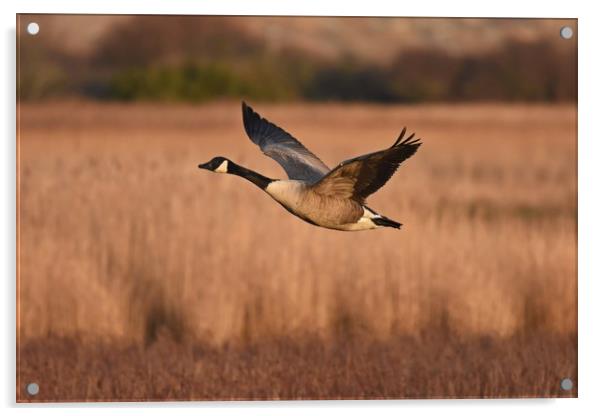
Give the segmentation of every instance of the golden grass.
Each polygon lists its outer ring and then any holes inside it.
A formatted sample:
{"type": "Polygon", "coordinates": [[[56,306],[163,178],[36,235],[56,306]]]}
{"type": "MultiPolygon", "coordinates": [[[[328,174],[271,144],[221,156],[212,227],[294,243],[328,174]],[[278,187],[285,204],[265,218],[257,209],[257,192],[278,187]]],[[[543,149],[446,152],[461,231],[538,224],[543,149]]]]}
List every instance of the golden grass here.
{"type": "MultiPolygon", "coordinates": [[[[281,339],[314,339],[325,345],[347,339],[384,343],[406,337],[425,340],[432,332],[453,340],[490,339],[502,346],[519,336],[551,337],[573,346],[561,357],[576,379],[576,165],[576,112],[574,106],[474,105],[388,106],[366,105],[257,105],[255,109],[296,136],[331,166],[345,159],[391,145],[404,125],[423,139],[424,145],[368,203],[373,209],[404,224],[401,231],[386,229],[352,234],[313,227],[286,212],[252,185],[239,178],[200,171],[196,166],[219,154],[273,178],[285,176],[277,164],[261,154],[244,134],[238,102],[196,106],[73,103],[20,104],[19,145],[19,270],[18,334],[21,352],[29,344],[32,351],[47,340],[76,339],[82,345],[151,345],[166,336],[183,345],[202,345],[213,349],[271,345],[281,339]]],[[[368,390],[365,396],[354,390],[325,390],[322,395],[303,392],[232,394],[227,397],[348,397],[346,392],[366,397],[391,397],[368,390]]],[[[114,389],[111,395],[58,392],[53,399],[134,398],[114,389]]],[[[427,384],[416,394],[395,390],[394,397],[422,397],[435,388],[427,384]]],[[[19,370],[34,376],[33,359],[19,362],[19,370]]],[[[556,378],[532,394],[550,394],[556,378]]],[[[486,395],[522,395],[508,387],[486,395]]],[[[226,397],[192,392],[178,397],[197,398],[226,397]]],[[[454,395],[452,390],[434,390],[431,394],[454,395]]],[[[463,396],[485,395],[468,389],[463,396]]],[[[152,398],[175,397],[156,393],[152,398]]]]}

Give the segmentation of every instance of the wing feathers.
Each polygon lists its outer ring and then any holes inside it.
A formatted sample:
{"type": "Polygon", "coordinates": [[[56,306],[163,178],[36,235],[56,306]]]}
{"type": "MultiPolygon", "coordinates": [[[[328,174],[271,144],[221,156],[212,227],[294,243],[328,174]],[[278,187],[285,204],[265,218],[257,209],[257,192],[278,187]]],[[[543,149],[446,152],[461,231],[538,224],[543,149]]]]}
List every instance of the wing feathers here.
{"type": "Polygon", "coordinates": [[[391,147],[391,148],[394,147],[399,144],[399,143],[402,139],[406,131],[406,127],[404,126],[399,136],[395,142],[391,147]]]}
{"type": "Polygon", "coordinates": [[[414,139],[414,133],[403,139],[407,130],[405,126],[393,145],[387,149],[346,160],[334,169],[330,171],[324,163],[291,135],[278,126],[263,118],[243,101],[242,106],[244,128],[250,139],[261,148],[264,153],[279,163],[285,170],[289,178],[314,183],[313,189],[316,193],[344,199],[351,199],[363,203],[368,196],[375,192],[389,180],[402,162],[413,155],[421,144],[420,139],[414,139]]]}
{"type": "Polygon", "coordinates": [[[387,149],[365,155],[345,161],[330,172],[313,187],[315,192],[342,198],[351,198],[363,204],[368,196],[375,192],[389,180],[402,162],[413,155],[421,144],[420,139],[414,139],[414,133],[402,141],[406,131],[405,126],[400,135],[393,145],[387,149]]]}
{"type": "Polygon", "coordinates": [[[243,101],[242,104],[243,122],[246,133],[253,142],[259,146],[263,153],[270,157],[280,164],[286,172],[289,178],[299,180],[307,181],[312,183],[316,182],[329,172],[329,168],[316,156],[291,135],[281,128],[262,117],[243,101]]]}

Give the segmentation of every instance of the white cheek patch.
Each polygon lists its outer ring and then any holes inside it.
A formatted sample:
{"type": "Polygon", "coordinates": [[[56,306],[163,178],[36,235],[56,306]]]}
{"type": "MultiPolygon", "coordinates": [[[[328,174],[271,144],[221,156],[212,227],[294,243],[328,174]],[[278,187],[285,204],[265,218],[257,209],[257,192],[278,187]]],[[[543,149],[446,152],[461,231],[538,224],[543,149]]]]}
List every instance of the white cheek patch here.
{"type": "Polygon", "coordinates": [[[214,172],[219,173],[227,173],[228,162],[229,161],[225,160],[214,170],[214,172]]]}

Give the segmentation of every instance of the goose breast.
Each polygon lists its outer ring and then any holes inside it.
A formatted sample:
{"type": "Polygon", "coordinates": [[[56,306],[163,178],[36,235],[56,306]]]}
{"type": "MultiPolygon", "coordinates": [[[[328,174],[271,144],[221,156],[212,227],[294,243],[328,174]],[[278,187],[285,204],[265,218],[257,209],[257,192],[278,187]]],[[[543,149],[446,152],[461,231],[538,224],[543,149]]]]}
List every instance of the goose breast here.
{"type": "Polygon", "coordinates": [[[336,198],[318,194],[312,191],[311,187],[302,181],[290,180],[281,180],[270,183],[265,191],[274,199],[295,215],[321,226],[339,229],[341,225],[355,223],[361,218],[364,213],[364,209],[358,202],[348,199],[336,198]]]}

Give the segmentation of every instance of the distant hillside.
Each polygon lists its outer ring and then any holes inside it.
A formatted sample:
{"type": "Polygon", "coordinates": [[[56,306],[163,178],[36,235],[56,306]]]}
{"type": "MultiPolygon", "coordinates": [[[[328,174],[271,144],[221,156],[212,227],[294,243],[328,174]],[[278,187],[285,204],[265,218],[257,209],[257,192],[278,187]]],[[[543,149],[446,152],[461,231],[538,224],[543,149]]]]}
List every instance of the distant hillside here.
{"type": "Polygon", "coordinates": [[[522,19],[349,18],[291,17],[160,16],[22,15],[19,36],[19,98],[28,99],[73,95],[97,99],[195,101],[245,97],[256,100],[281,101],[285,100],[401,102],[486,100],[493,101],[576,101],[576,39],[564,40],[559,35],[560,28],[566,24],[576,27],[576,21],[522,19]],[[23,28],[33,19],[41,25],[38,36],[27,35],[23,28]]]}
{"type": "Polygon", "coordinates": [[[521,19],[506,20],[409,18],[285,18],[275,17],[258,19],[238,19],[238,23],[247,28],[254,34],[262,37],[274,48],[294,46],[324,57],[340,58],[344,56],[350,56],[377,63],[389,63],[399,52],[416,49],[440,50],[453,55],[475,54],[487,52],[499,47],[506,42],[514,40],[530,42],[559,38],[560,21],[521,19]]]}
{"type": "MultiPolygon", "coordinates": [[[[415,49],[436,49],[453,55],[476,54],[486,52],[496,48],[510,40],[533,42],[544,40],[560,42],[559,33],[560,27],[567,24],[576,26],[576,20],[534,19],[497,19],[385,18],[281,17],[241,17],[193,16],[201,27],[207,19],[224,22],[246,32],[252,37],[265,41],[269,48],[276,51],[285,48],[299,49],[323,58],[336,60],[347,56],[377,63],[388,63],[401,51],[415,49]]],[[[97,42],[117,25],[135,25],[140,16],[100,15],[43,15],[34,18],[41,23],[42,35],[47,35],[56,46],[71,53],[92,54],[97,42]]],[[[144,16],[148,19],[173,19],[179,17],[144,16]]]]}

